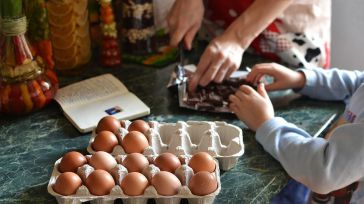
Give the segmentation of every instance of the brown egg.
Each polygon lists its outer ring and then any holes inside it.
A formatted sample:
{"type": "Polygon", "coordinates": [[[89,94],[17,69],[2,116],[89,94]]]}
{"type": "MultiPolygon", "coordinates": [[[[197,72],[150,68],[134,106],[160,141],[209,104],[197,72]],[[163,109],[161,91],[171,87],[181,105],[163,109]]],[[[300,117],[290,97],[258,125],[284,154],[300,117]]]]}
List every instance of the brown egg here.
{"type": "Polygon", "coordinates": [[[100,131],[95,138],[92,144],[92,148],[96,151],[103,151],[111,153],[112,152],[114,147],[118,144],[118,140],[117,138],[112,132],[108,131],[100,131]]]}
{"type": "Polygon", "coordinates": [[[216,167],[216,166],[215,162],[212,156],[205,152],[200,152],[193,155],[188,164],[193,170],[195,174],[196,173],[202,171],[214,172],[216,167]]]}
{"type": "Polygon", "coordinates": [[[137,120],[133,121],[130,125],[129,124],[128,131],[138,131],[144,134],[146,134],[146,133],[150,128],[149,124],[143,120],[137,120]]]}
{"type": "Polygon", "coordinates": [[[123,166],[127,168],[128,172],[142,172],[144,168],[146,168],[149,164],[149,162],[147,158],[143,155],[139,153],[130,153],[132,154],[128,154],[122,162],[123,166]]]}
{"type": "Polygon", "coordinates": [[[111,169],[117,165],[115,158],[108,153],[103,151],[99,151],[92,155],[89,164],[96,169],[101,169],[106,171],[110,171],[111,169]]]}
{"type": "Polygon", "coordinates": [[[168,196],[172,196],[177,194],[180,187],[181,187],[181,183],[179,179],[173,174],[169,172],[165,171],[161,171],[157,173],[152,177],[152,184],[155,188],[159,195],[168,196]]]}
{"type": "Polygon", "coordinates": [[[76,173],[70,172],[64,172],[66,173],[61,173],[57,178],[55,183],[53,187],[54,191],[62,195],[64,195],[66,196],[75,194],[78,189],[82,184],[82,180],[81,179],[76,173]]]}
{"type": "Polygon", "coordinates": [[[133,173],[128,173],[122,180],[120,185],[123,191],[126,195],[132,196],[136,196],[144,194],[145,189],[148,187],[149,183],[146,177],[142,174],[138,172],[131,172],[133,173]]]}
{"type": "Polygon", "coordinates": [[[120,123],[117,119],[112,116],[104,116],[99,122],[96,128],[96,133],[98,133],[105,130],[112,132],[115,134],[118,134],[118,130],[121,128],[121,124],[120,123]]]}
{"type": "Polygon", "coordinates": [[[157,157],[154,162],[155,165],[162,171],[167,171],[173,173],[175,173],[176,169],[181,166],[180,159],[179,161],[178,157],[170,153],[163,153],[157,157]]]}
{"type": "Polygon", "coordinates": [[[111,189],[115,186],[115,182],[111,174],[106,171],[102,170],[95,170],[87,177],[86,181],[86,185],[91,194],[99,196],[110,194],[111,189]]]}
{"type": "Polygon", "coordinates": [[[206,171],[201,171],[193,175],[189,182],[189,184],[188,186],[192,193],[193,194],[199,196],[204,196],[214,192],[217,188],[218,187],[217,180],[214,174],[211,173],[206,171]]]}
{"type": "Polygon", "coordinates": [[[80,167],[87,163],[87,158],[86,160],[85,156],[80,153],[75,151],[73,151],[66,153],[62,158],[60,163],[59,164],[58,169],[61,173],[64,172],[77,172],[78,167],[80,167]]]}
{"type": "Polygon", "coordinates": [[[143,153],[144,149],[149,146],[148,140],[146,138],[143,134],[137,131],[131,131],[127,134],[126,134],[122,141],[122,146],[125,152],[129,154],[132,153],[143,153]]]}

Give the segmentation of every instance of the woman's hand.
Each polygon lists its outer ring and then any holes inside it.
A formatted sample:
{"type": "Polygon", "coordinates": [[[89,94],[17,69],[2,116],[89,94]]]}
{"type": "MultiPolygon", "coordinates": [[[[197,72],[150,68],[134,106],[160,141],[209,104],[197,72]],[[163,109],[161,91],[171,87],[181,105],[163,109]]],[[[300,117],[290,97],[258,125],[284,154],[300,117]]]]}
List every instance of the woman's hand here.
{"type": "Polygon", "coordinates": [[[197,67],[196,71],[192,77],[189,84],[189,91],[193,93],[198,85],[204,86],[208,85],[212,81],[217,83],[221,83],[225,79],[229,77],[235,71],[239,68],[241,63],[244,50],[236,35],[232,32],[224,32],[224,34],[214,39],[208,46],[201,57],[197,67]]]}
{"type": "Polygon", "coordinates": [[[202,0],[176,0],[174,4],[167,17],[167,21],[170,32],[170,45],[177,47],[178,43],[183,40],[186,48],[190,50],[192,47],[192,42],[195,36],[201,25],[203,19],[204,11],[204,6],[202,0]]]}
{"type": "Polygon", "coordinates": [[[287,89],[300,89],[304,87],[306,80],[304,74],[301,72],[294,71],[281,65],[274,63],[261,63],[263,64],[258,64],[253,67],[251,72],[247,75],[247,81],[251,83],[256,84],[260,82],[264,75],[268,75],[274,78],[274,82],[266,85],[266,90],[269,91],[287,89]]]}
{"type": "Polygon", "coordinates": [[[239,89],[234,95],[230,95],[229,99],[231,100],[230,106],[230,110],[236,114],[238,118],[242,121],[251,129],[255,131],[266,121],[274,117],[274,111],[273,106],[270,100],[266,91],[263,83],[260,83],[256,92],[252,87],[246,85],[242,85],[239,89]]]}

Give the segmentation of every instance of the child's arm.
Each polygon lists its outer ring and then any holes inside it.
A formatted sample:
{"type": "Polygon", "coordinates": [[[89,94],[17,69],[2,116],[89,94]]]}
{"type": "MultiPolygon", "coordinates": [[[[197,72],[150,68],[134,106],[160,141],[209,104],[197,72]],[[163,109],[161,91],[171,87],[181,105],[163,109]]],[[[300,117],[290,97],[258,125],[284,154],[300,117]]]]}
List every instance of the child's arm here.
{"type": "Polygon", "coordinates": [[[333,131],[331,139],[327,141],[321,138],[312,138],[308,133],[285,121],[284,119],[275,117],[268,120],[259,127],[256,134],[256,139],[263,145],[264,149],[280,162],[290,176],[307,186],[315,192],[325,194],[331,191],[339,189],[363,178],[364,160],[364,136],[363,138],[364,126],[361,124],[347,124],[340,127],[333,131]]]}
{"type": "Polygon", "coordinates": [[[275,63],[266,63],[264,64],[258,64],[253,67],[252,71],[248,76],[247,80],[253,83],[257,83],[264,75],[270,75],[275,79],[273,83],[266,86],[267,91],[293,88],[294,89],[302,89],[299,93],[315,98],[325,100],[344,100],[350,97],[354,92],[364,81],[364,72],[341,70],[337,69],[325,70],[319,68],[313,69],[299,69],[297,72],[275,63]]]}
{"type": "Polygon", "coordinates": [[[323,100],[346,100],[352,96],[352,95],[363,82],[364,84],[364,73],[359,71],[354,71],[342,70],[335,68],[329,70],[325,70],[318,68],[314,69],[300,69],[299,71],[303,72],[305,76],[306,80],[305,86],[299,92],[310,97],[323,100]]]}

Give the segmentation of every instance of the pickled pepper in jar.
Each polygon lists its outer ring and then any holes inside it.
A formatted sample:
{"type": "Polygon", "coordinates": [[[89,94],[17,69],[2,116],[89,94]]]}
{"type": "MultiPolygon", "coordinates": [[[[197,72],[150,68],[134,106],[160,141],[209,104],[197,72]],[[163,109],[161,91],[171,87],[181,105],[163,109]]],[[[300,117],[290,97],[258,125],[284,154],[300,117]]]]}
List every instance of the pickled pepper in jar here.
{"type": "Polygon", "coordinates": [[[29,113],[42,108],[52,100],[58,88],[58,78],[52,70],[47,68],[45,61],[41,56],[34,57],[25,35],[27,28],[27,20],[24,14],[22,0],[0,0],[1,20],[1,33],[2,35],[0,43],[0,112],[8,114],[12,114],[16,115],[29,113]]]}
{"type": "Polygon", "coordinates": [[[52,46],[50,38],[48,19],[48,17],[45,0],[33,0],[31,1],[26,1],[26,15],[29,19],[28,34],[33,51],[35,56],[41,56],[44,61],[48,69],[54,69],[54,63],[52,50],[52,46]]]}
{"type": "Polygon", "coordinates": [[[100,0],[100,11],[102,36],[101,53],[100,61],[103,66],[115,66],[120,64],[121,62],[120,55],[120,51],[118,42],[116,24],[114,15],[112,7],[111,0],[100,0]]]}

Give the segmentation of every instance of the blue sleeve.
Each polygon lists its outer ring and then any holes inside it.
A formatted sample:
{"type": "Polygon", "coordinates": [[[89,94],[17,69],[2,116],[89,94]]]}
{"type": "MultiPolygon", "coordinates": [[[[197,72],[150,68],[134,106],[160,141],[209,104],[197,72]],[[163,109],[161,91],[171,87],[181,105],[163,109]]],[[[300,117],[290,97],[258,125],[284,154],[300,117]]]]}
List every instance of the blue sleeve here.
{"type": "Polygon", "coordinates": [[[280,162],[290,176],[308,187],[315,192],[325,194],[334,190],[341,188],[354,182],[363,179],[364,159],[364,136],[363,138],[364,126],[361,124],[347,124],[339,127],[333,131],[332,137],[328,140],[321,138],[313,138],[306,132],[292,124],[287,122],[282,118],[275,117],[267,121],[256,131],[256,140],[263,145],[264,149],[280,162]]]}
{"type": "Polygon", "coordinates": [[[354,71],[342,70],[335,68],[328,70],[324,70],[320,68],[313,69],[299,69],[299,71],[303,72],[306,78],[306,83],[303,89],[298,92],[302,94],[314,98],[324,100],[342,100],[346,102],[352,95],[355,91],[364,81],[364,73],[359,71],[354,71]]]}

